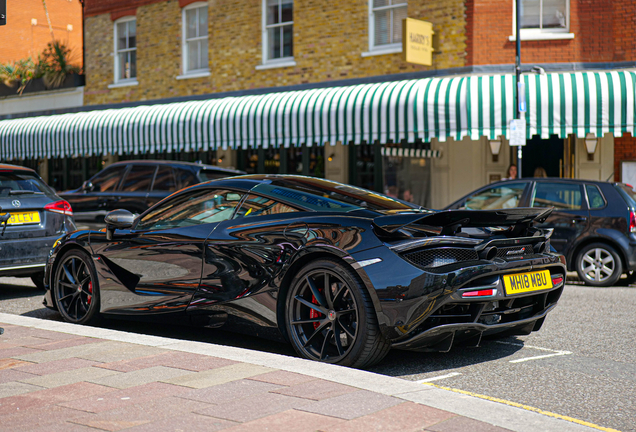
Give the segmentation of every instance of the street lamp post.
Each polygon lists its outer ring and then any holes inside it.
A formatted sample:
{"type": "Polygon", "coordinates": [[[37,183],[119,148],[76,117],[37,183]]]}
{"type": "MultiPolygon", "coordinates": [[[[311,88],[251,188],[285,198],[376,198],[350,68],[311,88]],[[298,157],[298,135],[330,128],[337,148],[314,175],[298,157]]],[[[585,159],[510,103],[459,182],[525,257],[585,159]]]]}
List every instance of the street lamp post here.
{"type": "MultiPolygon", "coordinates": [[[[521,119],[520,93],[521,89],[520,83],[521,79],[520,40],[520,30],[521,8],[521,0],[515,0],[516,8],[515,9],[516,17],[516,60],[515,64],[516,80],[516,114],[515,119],[521,119]]],[[[517,164],[517,174],[518,178],[522,178],[522,147],[520,144],[517,148],[518,163],[517,164]]]]}

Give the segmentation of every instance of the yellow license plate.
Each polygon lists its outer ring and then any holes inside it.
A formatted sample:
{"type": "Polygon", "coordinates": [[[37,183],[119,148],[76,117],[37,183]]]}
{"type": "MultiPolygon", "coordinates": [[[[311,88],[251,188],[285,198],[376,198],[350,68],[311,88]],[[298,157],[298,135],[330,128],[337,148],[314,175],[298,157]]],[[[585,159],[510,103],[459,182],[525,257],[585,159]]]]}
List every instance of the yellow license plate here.
{"type": "Polygon", "coordinates": [[[40,217],[39,212],[16,212],[11,214],[10,218],[7,223],[9,225],[16,225],[29,224],[40,223],[41,221],[40,217]]]}
{"type": "Polygon", "coordinates": [[[552,281],[549,270],[509,275],[504,275],[504,284],[506,295],[513,295],[521,293],[544,290],[545,289],[553,288],[552,281]]]}

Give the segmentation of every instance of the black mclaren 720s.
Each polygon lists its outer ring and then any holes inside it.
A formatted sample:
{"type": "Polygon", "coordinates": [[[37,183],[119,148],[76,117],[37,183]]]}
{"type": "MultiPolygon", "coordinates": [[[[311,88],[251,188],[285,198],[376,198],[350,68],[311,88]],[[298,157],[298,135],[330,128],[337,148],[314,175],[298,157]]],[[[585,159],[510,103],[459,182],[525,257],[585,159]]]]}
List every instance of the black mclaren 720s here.
{"type": "Polygon", "coordinates": [[[481,338],[493,335],[526,335],[540,328],[548,312],[555,307],[565,284],[565,260],[550,247],[551,230],[534,226],[546,219],[552,209],[522,208],[487,211],[465,210],[433,211],[370,191],[324,179],[286,175],[250,175],[209,181],[178,191],[138,216],[124,210],[114,210],[106,216],[107,228],[100,231],[75,231],[59,239],[51,251],[47,264],[45,305],[58,311],[67,322],[89,324],[105,317],[150,315],[162,321],[176,314],[180,322],[203,322],[212,327],[241,322],[277,329],[303,358],[362,368],[380,361],[391,348],[419,351],[449,351],[454,344],[479,345],[481,338]]]}

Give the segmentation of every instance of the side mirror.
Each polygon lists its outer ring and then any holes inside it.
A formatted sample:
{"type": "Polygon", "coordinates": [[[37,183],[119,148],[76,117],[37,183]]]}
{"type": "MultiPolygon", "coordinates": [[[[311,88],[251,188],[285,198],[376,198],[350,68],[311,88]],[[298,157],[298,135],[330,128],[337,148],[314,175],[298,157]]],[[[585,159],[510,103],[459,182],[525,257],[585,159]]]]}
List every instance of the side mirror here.
{"type": "Polygon", "coordinates": [[[130,228],[133,224],[135,220],[135,216],[130,211],[122,209],[118,209],[110,212],[106,215],[104,220],[107,226],[106,231],[106,236],[107,240],[112,240],[112,235],[116,229],[123,229],[130,228]]]}
{"type": "Polygon", "coordinates": [[[92,192],[94,187],[92,183],[88,180],[87,180],[83,182],[81,189],[85,192],[92,192]]]}

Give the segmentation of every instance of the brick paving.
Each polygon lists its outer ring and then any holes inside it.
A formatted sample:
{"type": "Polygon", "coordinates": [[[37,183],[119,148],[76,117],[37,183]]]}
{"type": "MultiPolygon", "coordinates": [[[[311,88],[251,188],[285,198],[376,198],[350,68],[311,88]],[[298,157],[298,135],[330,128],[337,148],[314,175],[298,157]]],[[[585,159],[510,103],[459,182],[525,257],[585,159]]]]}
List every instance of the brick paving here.
{"type": "Polygon", "coordinates": [[[50,432],[123,431],[273,431],[308,432],[383,431],[389,432],[428,431],[447,432],[460,431],[499,432],[510,430],[423,404],[307,375],[208,355],[173,351],[169,349],[101,339],[0,323],[6,332],[0,338],[0,431],[46,431],[50,432]]]}

